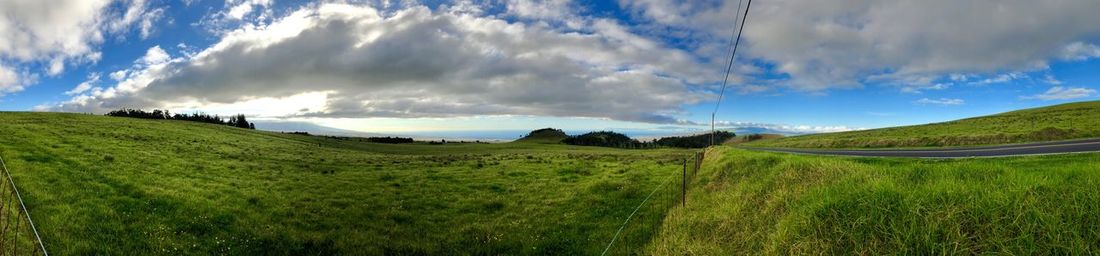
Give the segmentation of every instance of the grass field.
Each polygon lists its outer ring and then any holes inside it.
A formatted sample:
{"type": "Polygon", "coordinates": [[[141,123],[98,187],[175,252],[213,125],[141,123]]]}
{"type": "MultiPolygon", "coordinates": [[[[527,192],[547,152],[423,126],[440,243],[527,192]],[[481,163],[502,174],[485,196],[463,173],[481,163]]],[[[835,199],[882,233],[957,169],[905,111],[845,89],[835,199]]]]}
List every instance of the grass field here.
{"type": "Polygon", "coordinates": [[[828,254],[908,254],[923,255],[992,253],[1014,255],[1054,254],[1059,255],[1097,254],[1100,250],[1100,175],[1100,153],[1000,158],[943,160],[814,156],[749,151],[727,147],[720,147],[710,152],[688,195],[687,208],[672,208],[657,236],[647,248],[649,254],[665,255],[828,254]]]}
{"type": "Polygon", "coordinates": [[[949,122],[858,131],[796,136],[747,143],[746,146],[765,147],[825,148],[870,148],[966,146],[1032,142],[1083,138],[1100,137],[1100,101],[1090,101],[1015,111],[995,115],[963,119],[949,122]]]}
{"type": "MultiPolygon", "coordinates": [[[[1100,153],[998,158],[945,160],[816,156],[749,151],[728,146],[712,148],[688,192],[687,207],[678,207],[682,162],[695,151],[671,149],[633,150],[562,145],[545,141],[487,144],[378,144],[352,140],[248,130],[210,124],[51,113],[0,113],[0,155],[5,158],[50,252],[56,255],[85,254],[169,254],[178,255],[234,254],[293,255],[334,254],[403,255],[587,255],[600,254],[625,219],[656,187],[656,194],[639,210],[609,254],[706,255],[785,254],[1096,254],[1100,249],[1100,153]]],[[[1073,116],[1092,115],[1092,102],[1016,112],[935,125],[864,131],[879,138],[901,138],[885,131],[908,133],[923,129],[951,134],[982,134],[986,125],[1035,119],[1069,133],[1062,137],[1030,137],[1026,140],[1061,139],[1092,134],[1093,126],[1081,126],[1073,116]]],[[[832,134],[753,141],[749,145],[848,146],[832,134]]],[[[1002,132],[1025,135],[1028,128],[1000,128],[1002,132]]]]}
{"type": "MultiPolygon", "coordinates": [[[[536,254],[599,255],[623,220],[659,183],[677,177],[690,150],[628,150],[533,143],[426,145],[388,145],[258,131],[180,121],[163,121],[52,113],[0,113],[0,154],[7,160],[50,254],[157,254],[188,255],[231,254],[257,255],[362,254],[536,254]]],[[[639,212],[611,251],[620,255],[641,248],[651,240],[669,207],[676,202],[675,186],[667,186],[639,212]]]]}

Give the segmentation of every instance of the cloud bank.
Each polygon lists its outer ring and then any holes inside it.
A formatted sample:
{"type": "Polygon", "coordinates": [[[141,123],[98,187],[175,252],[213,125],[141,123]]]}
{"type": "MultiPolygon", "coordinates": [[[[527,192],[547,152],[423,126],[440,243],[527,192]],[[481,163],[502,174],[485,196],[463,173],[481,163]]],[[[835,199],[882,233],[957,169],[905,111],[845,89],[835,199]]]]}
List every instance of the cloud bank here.
{"type": "MultiPolygon", "coordinates": [[[[477,2],[457,1],[430,8],[412,1],[365,4],[311,3],[277,18],[270,9],[273,1],[233,0],[204,20],[218,40],[206,48],[191,48],[175,57],[157,45],[128,69],[101,72],[112,80],[76,85],[70,100],[47,107],[52,110],[99,112],[122,107],[199,109],[211,106],[230,108],[250,102],[286,102],[288,110],[268,116],[346,118],[395,117],[401,118],[512,115],[597,118],[664,124],[693,124],[685,107],[715,98],[738,1],[619,1],[631,19],[612,19],[586,12],[582,4],[569,0],[477,2]]],[[[1046,71],[1053,61],[1081,61],[1099,57],[1100,15],[1093,15],[1100,2],[1081,0],[1024,1],[890,1],[848,0],[837,2],[778,0],[754,2],[730,91],[745,94],[778,93],[788,90],[812,93],[871,85],[895,86],[907,93],[1004,83],[1022,79],[1060,83],[1046,71]]],[[[26,84],[22,71],[0,65],[0,93],[26,84]]],[[[916,104],[961,105],[962,99],[922,98],[916,104]]],[[[63,56],[94,56],[94,51],[78,51],[63,56]]],[[[131,24],[145,24],[130,17],[131,24]]]]}
{"type": "Polygon", "coordinates": [[[324,4],[303,8],[268,25],[248,26],[230,32],[217,43],[191,56],[171,58],[155,46],[117,86],[82,95],[59,106],[61,110],[99,111],[128,106],[165,106],[184,101],[211,104],[230,103],[259,98],[282,98],[310,92],[328,92],[325,108],[290,114],[294,116],[332,117],[444,117],[466,115],[532,115],[609,118],[619,120],[661,123],[674,123],[682,105],[699,102],[708,94],[692,85],[718,78],[711,68],[703,67],[689,52],[665,47],[651,40],[633,35],[612,20],[587,19],[589,30],[565,31],[539,23],[530,24],[444,11],[434,11],[421,6],[386,13],[368,6],[324,4]]]}
{"type": "MultiPolygon", "coordinates": [[[[807,0],[754,1],[745,32],[746,53],[752,58],[774,65],[770,71],[791,77],[781,85],[795,89],[812,91],[863,86],[867,83],[879,82],[906,85],[934,85],[938,82],[949,81],[952,74],[998,75],[1004,73],[1045,69],[1051,60],[1082,60],[1100,56],[1100,47],[1094,44],[1100,33],[1100,15],[1094,15],[1100,7],[1100,1],[1082,0],[1033,1],[1029,0],[978,0],[974,1],[924,0],[883,1],[871,0],[816,1],[807,0]]],[[[683,31],[687,37],[699,38],[699,32],[715,39],[728,34],[739,1],[721,1],[621,0],[620,4],[657,24],[683,31]]]]}

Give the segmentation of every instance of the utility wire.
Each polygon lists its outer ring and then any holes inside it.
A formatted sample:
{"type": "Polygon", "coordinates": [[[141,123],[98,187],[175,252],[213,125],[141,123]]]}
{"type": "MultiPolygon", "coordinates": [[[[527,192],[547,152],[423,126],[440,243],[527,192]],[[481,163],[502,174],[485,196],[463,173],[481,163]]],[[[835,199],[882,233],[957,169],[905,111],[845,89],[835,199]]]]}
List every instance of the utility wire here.
{"type": "MultiPolygon", "coordinates": [[[[734,61],[741,36],[752,0],[748,0],[748,3],[745,8],[743,16],[741,15],[740,27],[735,29],[736,33],[736,38],[731,38],[731,51],[730,58],[728,62],[720,93],[716,102],[714,111],[712,112],[711,131],[711,145],[713,146],[715,142],[715,117],[724,94],[724,92],[728,82],[729,76],[732,70],[732,65],[734,61]]],[[[737,15],[740,15],[740,7],[741,1],[739,0],[738,11],[735,15],[734,24],[735,28],[737,25],[737,15]]]]}

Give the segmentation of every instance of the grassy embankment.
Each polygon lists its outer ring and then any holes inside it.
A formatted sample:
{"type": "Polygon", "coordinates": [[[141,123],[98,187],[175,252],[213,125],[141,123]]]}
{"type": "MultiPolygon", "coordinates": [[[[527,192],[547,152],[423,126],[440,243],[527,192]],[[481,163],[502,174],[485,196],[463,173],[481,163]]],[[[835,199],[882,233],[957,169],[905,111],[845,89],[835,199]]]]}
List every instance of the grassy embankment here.
{"type": "MultiPolygon", "coordinates": [[[[677,177],[689,150],[628,150],[535,143],[433,145],[389,145],[257,131],[181,121],[164,121],[53,113],[0,113],[0,153],[7,161],[50,252],[57,255],[90,254],[233,254],[237,255],[302,254],[537,254],[588,255],[600,253],[624,219],[659,182],[677,177]]],[[[645,247],[675,198],[675,186],[668,186],[632,220],[612,252],[620,253],[645,247]]]]}
{"type": "Polygon", "coordinates": [[[829,148],[870,148],[915,147],[966,146],[1018,143],[1100,137],[1100,101],[1091,101],[1022,110],[987,116],[970,118],[948,122],[857,131],[796,136],[751,142],[744,145],[755,147],[829,148]]]}
{"type": "Polygon", "coordinates": [[[814,156],[750,151],[720,146],[708,156],[688,195],[687,208],[673,207],[647,252],[660,255],[827,254],[917,254],[921,255],[999,253],[1014,255],[1053,254],[1081,255],[1100,253],[1100,189],[1100,153],[1001,158],[943,160],[814,156]]]}

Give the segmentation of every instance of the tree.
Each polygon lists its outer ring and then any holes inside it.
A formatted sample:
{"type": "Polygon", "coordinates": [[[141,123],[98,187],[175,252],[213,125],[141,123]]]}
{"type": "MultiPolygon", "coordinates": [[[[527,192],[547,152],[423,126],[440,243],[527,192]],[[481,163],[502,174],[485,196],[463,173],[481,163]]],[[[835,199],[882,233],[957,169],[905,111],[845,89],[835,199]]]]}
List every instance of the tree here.
{"type": "Polygon", "coordinates": [[[623,134],[609,131],[597,131],[575,136],[571,136],[561,141],[564,143],[572,145],[593,146],[613,147],[626,148],[638,142],[623,134]]]}
{"type": "Polygon", "coordinates": [[[241,114],[236,115],[238,116],[232,117],[231,118],[231,122],[230,120],[229,125],[234,126],[241,128],[249,129],[250,125],[247,121],[245,115],[241,114]]]}

